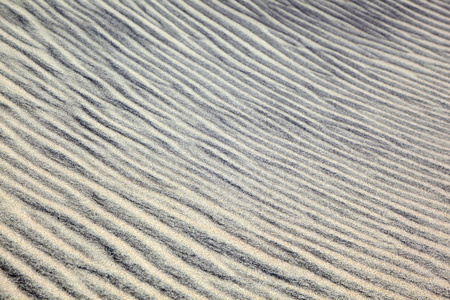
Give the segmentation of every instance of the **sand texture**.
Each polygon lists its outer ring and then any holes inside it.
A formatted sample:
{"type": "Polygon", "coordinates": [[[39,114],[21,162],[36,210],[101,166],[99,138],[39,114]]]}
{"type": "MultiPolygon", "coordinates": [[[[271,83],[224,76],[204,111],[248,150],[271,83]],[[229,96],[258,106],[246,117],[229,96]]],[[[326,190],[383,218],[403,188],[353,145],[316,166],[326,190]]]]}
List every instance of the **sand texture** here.
{"type": "Polygon", "coordinates": [[[450,1],[437,0],[0,0],[0,299],[450,299],[450,1]]]}

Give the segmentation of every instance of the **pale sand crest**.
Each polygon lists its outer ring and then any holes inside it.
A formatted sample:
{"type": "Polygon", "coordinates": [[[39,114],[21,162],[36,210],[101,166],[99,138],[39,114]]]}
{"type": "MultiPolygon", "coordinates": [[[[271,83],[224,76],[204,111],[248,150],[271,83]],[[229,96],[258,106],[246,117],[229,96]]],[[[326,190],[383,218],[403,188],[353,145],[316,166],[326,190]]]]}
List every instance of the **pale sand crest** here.
{"type": "Polygon", "coordinates": [[[343,299],[450,299],[450,5],[449,1],[239,0],[218,1],[182,0],[0,0],[0,299],[343,299]]]}

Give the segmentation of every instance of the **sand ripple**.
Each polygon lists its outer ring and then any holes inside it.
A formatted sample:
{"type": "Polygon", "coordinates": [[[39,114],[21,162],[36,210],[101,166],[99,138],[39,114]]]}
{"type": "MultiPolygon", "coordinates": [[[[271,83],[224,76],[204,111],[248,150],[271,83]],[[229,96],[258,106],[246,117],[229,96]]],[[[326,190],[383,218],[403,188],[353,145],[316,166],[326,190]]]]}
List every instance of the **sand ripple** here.
{"type": "Polygon", "coordinates": [[[450,299],[450,6],[447,1],[273,0],[223,1],[175,0],[5,0],[0,2],[0,299],[348,299],[450,299]]]}

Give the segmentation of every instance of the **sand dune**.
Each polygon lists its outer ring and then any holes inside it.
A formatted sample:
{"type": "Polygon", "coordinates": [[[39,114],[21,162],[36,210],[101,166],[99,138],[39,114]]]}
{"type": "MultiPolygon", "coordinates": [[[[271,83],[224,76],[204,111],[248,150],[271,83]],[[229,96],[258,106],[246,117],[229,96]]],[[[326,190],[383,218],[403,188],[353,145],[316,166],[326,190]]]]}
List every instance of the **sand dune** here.
{"type": "Polygon", "coordinates": [[[187,0],[4,0],[0,5],[0,299],[441,299],[450,298],[450,7],[448,1],[271,0],[207,1],[187,0]]]}

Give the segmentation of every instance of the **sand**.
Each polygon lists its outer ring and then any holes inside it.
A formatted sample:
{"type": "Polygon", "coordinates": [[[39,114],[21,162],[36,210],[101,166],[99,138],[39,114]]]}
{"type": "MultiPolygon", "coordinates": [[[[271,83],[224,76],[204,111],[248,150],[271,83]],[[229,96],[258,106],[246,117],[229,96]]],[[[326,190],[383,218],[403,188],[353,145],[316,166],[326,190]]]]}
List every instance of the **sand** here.
{"type": "Polygon", "coordinates": [[[237,1],[163,0],[5,0],[0,2],[0,299],[450,299],[450,5],[447,1],[241,0],[237,1]]]}

